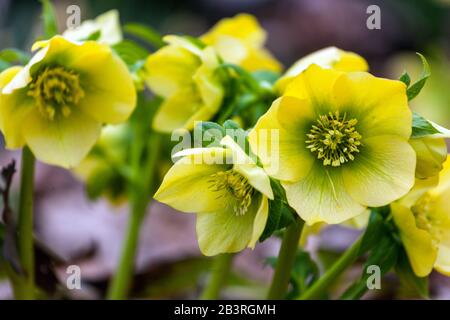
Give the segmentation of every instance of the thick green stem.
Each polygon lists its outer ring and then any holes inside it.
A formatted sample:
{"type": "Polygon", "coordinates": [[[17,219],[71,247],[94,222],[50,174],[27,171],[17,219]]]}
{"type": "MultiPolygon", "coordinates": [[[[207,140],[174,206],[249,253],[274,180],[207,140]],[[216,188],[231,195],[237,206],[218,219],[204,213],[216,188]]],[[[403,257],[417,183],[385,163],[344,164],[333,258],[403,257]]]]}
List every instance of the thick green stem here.
{"type": "Polygon", "coordinates": [[[279,253],[274,275],[272,281],[267,297],[267,299],[276,300],[283,299],[287,292],[288,287],[291,275],[291,271],[294,264],[301,234],[304,224],[303,220],[299,219],[287,228],[284,235],[279,253]]]}
{"type": "Polygon", "coordinates": [[[200,298],[203,300],[214,300],[218,299],[221,290],[225,284],[231,270],[231,265],[233,260],[234,254],[222,254],[215,257],[212,266],[210,278],[200,298]]]}
{"type": "Polygon", "coordinates": [[[337,279],[346,269],[356,261],[360,254],[360,247],[362,238],[360,238],[354,242],[352,246],[348,248],[340,258],[327,270],[323,276],[319,279],[308,289],[298,298],[301,300],[306,300],[317,299],[321,298],[326,291],[337,279]]]}
{"type": "Polygon", "coordinates": [[[130,188],[130,195],[131,209],[126,236],[117,270],[108,289],[107,296],[108,299],[116,300],[125,299],[128,295],[132,282],[134,271],[135,258],[138,245],[139,233],[141,224],[145,216],[154,189],[155,171],[159,150],[160,136],[153,133],[149,140],[147,151],[150,153],[145,164],[141,165],[137,158],[140,158],[145,145],[141,144],[139,148],[135,153],[134,159],[132,159],[133,167],[132,180],[130,188]]]}
{"type": "Polygon", "coordinates": [[[16,292],[18,299],[25,299],[29,300],[34,298],[35,263],[33,241],[33,196],[34,176],[35,158],[31,151],[26,146],[22,152],[20,196],[19,201],[17,225],[18,235],[18,246],[21,265],[24,272],[24,279],[20,281],[16,292]]]}
{"type": "Polygon", "coordinates": [[[146,211],[148,199],[145,204],[141,200],[134,203],[130,214],[126,236],[121,255],[120,261],[114,277],[108,291],[108,299],[119,300],[127,297],[131,284],[133,275],[135,258],[138,243],[140,226],[146,211]]]}

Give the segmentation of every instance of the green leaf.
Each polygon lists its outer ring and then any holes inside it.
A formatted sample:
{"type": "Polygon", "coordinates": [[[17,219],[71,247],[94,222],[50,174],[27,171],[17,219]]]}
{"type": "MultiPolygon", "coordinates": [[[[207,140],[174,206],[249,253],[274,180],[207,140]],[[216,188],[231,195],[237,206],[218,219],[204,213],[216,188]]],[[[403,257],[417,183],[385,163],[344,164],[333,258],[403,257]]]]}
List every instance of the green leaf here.
{"type": "Polygon", "coordinates": [[[404,72],[399,79],[401,81],[408,87],[409,87],[411,80],[409,75],[405,70],[404,72]]]}
{"type": "Polygon", "coordinates": [[[292,289],[287,296],[288,300],[298,296],[301,294],[307,289],[319,278],[320,274],[319,268],[308,252],[301,249],[299,249],[296,255],[294,265],[291,274],[291,279],[292,289]]]}
{"type": "Polygon", "coordinates": [[[0,52],[0,60],[1,60],[7,63],[16,63],[23,64],[21,65],[27,64],[30,59],[30,55],[23,51],[13,48],[8,48],[1,51],[0,52]]]}
{"type": "Polygon", "coordinates": [[[163,47],[165,44],[160,34],[155,30],[149,26],[137,23],[131,23],[123,25],[123,30],[127,33],[143,40],[154,46],[156,49],[163,47]]]}
{"type": "Polygon", "coordinates": [[[148,50],[147,50],[135,42],[131,40],[124,40],[112,46],[113,51],[127,64],[129,68],[134,68],[136,64],[147,58],[149,54],[148,50]]]}
{"type": "Polygon", "coordinates": [[[440,131],[435,128],[429,121],[418,114],[414,112],[413,113],[412,131],[411,138],[417,138],[435,134],[440,133],[440,131]]]}
{"type": "Polygon", "coordinates": [[[410,101],[416,97],[420,92],[424,86],[427,80],[431,74],[429,65],[426,59],[422,54],[418,53],[417,53],[419,56],[421,60],[423,65],[423,69],[421,74],[419,80],[417,81],[407,89],[407,93],[408,101],[410,101]]]}
{"type": "Polygon", "coordinates": [[[382,236],[386,231],[386,227],[385,222],[383,217],[378,210],[372,209],[369,219],[368,225],[362,239],[361,244],[359,250],[359,255],[361,255],[373,248],[379,241],[382,236]]]}
{"type": "Polygon", "coordinates": [[[264,241],[271,236],[276,232],[285,228],[295,221],[295,219],[292,210],[287,203],[285,194],[284,190],[278,181],[271,179],[271,186],[273,190],[274,194],[274,200],[269,200],[269,213],[268,218],[265,229],[260,237],[260,242],[264,241]]]}
{"type": "Polygon", "coordinates": [[[101,30],[98,30],[96,31],[91,34],[85,39],[83,40],[86,41],[94,41],[98,40],[101,36],[101,30]]]}
{"type": "MultiPolygon", "coordinates": [[[[320,274],[319,268],[308,252],[303,250],[299,248],[296,254],[293,267],[291,273],[290,282],[292,286],[291,290],[287,293],[286,299],[292,299],[299,296],[303,292],[308,288],[319,278],[320,274]]],[[[277,262],[277,257],[268,257],[265,263],[273,268],[276,268],[277,262]]]]}
{"type": "Polygon", "coordinates": [[[252,73],[254,78],[259,82],[262,83],[262,82],[266,82],[270,84],[274,84],[280,77],[280,74],[276,72],[264,70],[260,70],[262,71],[257,71],[252,73]]]}
{"type": "Polygon", "coordinates": [[[399,253],[399,255],[396,267],[395,266],[396,273],[399,278],[401,285],[406,288],[408,292],[412,292],[417,294],[423,298],[429,298],[429,290],[428,277],[420,277],[416,276],[411,267],[410,263],[406,254],[405,250],[402,248],[399,253]]]}
{"type": "Polygon", "coordinates": [[[220,147],[220,142],[225,135],[225,129],[217,123],[213,122],[204,122],[200,122],[194,129],[194,136],[201,136],[201,146],[193,146],[196,147],[220,147]]]}
{"type": "Polygon", "coordinates": [[[367,272],[368,267],[374,265],[380,267],[380,276],[381,276],[387,273],[396,265],[399,252],[401,248],[399,244],[390,233],[385,233],[378,239],[378,243],[373,247],[363,268],[363,273],[360,279],[348,288],[340,298],[341,299],[352,300],[361,298],[368,289],[367,285],[367,281],[371,274],[367,272]]]}
{"type": "Polygon", "coordinates": [[[50,38],[57,34],[58,32],[57,21],[54,7],[50,0],[41,0],[42,6],[42,17],[44,29],[44,34],[46,38],[50,38]]]}

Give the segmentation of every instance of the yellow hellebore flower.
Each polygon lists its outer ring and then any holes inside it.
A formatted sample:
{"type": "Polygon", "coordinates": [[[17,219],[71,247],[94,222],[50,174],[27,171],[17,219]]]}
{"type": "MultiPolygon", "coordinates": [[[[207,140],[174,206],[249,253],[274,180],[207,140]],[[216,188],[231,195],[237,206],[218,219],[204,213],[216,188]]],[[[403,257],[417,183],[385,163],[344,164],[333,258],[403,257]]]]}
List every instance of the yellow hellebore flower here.
{"type": "Polygon", "coordinates": [[[201,252],[209,256],[227,252],[238,252],[248,247],[253,248],[264,230],[268,216],[268,199],[273,199],[273,193],[268,175],[227,135],[220,143],[225,147],[203,148],[190,149],[180,152],[184,157],[174,164],[165,177],[159,189],[155,195],[155,199],[171,206],[178,210],[197,214],[197,236],[201,252]]]}
{"type": "Polygon", "coordinates": [[[333,69],[339,71],[349,72],[360,71],[368,71],[368,65],[364,58],[355,53],[342,50],[335,47],[327,47],[309,54],[295,62],[276,83],[275,86],[280,93],[284,92],[288,84],[298,75],[309,67],[310,65],[315,64],[326,69],[333,69]]]}
{"type": "Polygon", "coordinates": [[[100,32],[99,38],[96,41],[104,44],[113,45],[121,42],[123,38],[121,28],[120,26],[119,13],[117,10],[110,10],[100,15],[93,20],[86,20],[82,22],[79,26],[72,29],[68,29],[61,35],[65,38],[72,41],[82,41],[87,40],[93,33],[100,32]]]}
{"type": "Polygon", "coordinates": [[[0,128],[5,137],[7,148],[20,148],[27,144],[36,157],[43,162],[64,167],[72,167],[78,164],[86,155],[99,137],[103,123],[119,123],[125,121],[133,111],[136,103],[136,95],[133,82],[124,63],[112,53],[110,47],[91,41],[80,43],[71,42],[60,36],[56,36],[49,40],[35,43],[32,50],[39,50],[25,67],[13,67],[0,74],[0,128]]]}
{"type": "Polygon", "coordinates": [[[296,77],[288,87],[284,95],[275,101],[267,113],[260,118],[255,127],[250,133],[249,140],[252,148],[260,158],[268,174],[280,180],[286,191],[288,202],[309,225],[322,221],[333,224],[339,223],[362,214],[367,207],[378,207],[388,204],[406,194],[413,185],[416,160],[415,152],[408,142],[411,132],[412,114],[408,107],[405,85],[399,81],[378,78],[364,72],[345,73],[313,65],[296,77]]]}
{"type": "Polygon", "coordinates": [[[394,221],[399,230],[400,237],[403,243],[413,270],[417,276],[422,277],[428,275],[434,268],[441,273],[450,276],[450,208],[448,202],[450,195],[450,158],[444,164],[444,168],[439,175],[439,184],[435,177],[424,180],[417,180],[419,185],[414,187],[411,193],[405,198],[391,204],[391,210],[394,221]]]}
{"type": "Polygon", "coordinates": [[[209,47],[201,49],[189,41],[181,37],[173,36],[167,36],[163,39],[169,44],[148,57],[145,65],[147,85],[158,95],[165,99],[154,118],[153,126],[156,130],[169,133],[176,129],[183,128],[192,130],[195,122],[209,120],[219,110],[224,94],[224,90],[216,71],[219,64],[218,58],[215,53],[213,48],[209,47]]]}
{"type": "Polygon", "coordinates": [[[199,38],[207,45],[213,46],[225,62],[236,64],[250,71],[267,70],[277,72],[282,71],[282,66],[271,54],[264,46],[267,36],[265,30],[261,28],[257,20],[254,16],[247,14],[240,14],[232,18],[227,18],[220,21],[208,32],[199,38]]]}

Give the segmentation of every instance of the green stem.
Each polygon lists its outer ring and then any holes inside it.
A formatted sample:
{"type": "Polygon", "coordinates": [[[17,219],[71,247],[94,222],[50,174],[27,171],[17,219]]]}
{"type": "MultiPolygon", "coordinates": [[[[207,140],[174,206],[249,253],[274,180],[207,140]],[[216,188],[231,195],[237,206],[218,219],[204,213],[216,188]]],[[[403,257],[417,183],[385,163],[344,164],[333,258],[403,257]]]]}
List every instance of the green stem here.
{"type": "Polygon", "coordinates": [[[298,219],[286,229],[282,242],[279,253],[274,275],[272,281],[267,297],[267,299],[274,300],[283,299],[286,294],[291,276],[291,271],[294,264],[300,237],[304,224],[303,220],[298,219]]]}
{"type": "Polygon", "coordinates": [[[143,143],[138,150],[134,152],[134,156],[132,160],[133,166],[132,178],[130,190],[130,195],[131,209],[126,236],[117,270],[108,289],[107,298],[113,300],[125,299],[129,292],[132,282],[135,259],[138,243],[140,227],[146,213],[153,191],[155,183],[155,173],[157,158],[159,152],[160,138],[159,134],[152,134],[147,145],[147,151],[151,152],[148,156],[146,163],[142,167],[136,157],[140,157],[145,146],[143,143]]]}
{"type": "Polygon", "coordinates": [[[225,284],[230,272],[234,254],[222,254],[215,257],[212,266],[210,278],[200,298],[203,300],[214,300],[218,299],[221,290],[225,284]]]}
{"type": "Polygon", "coordinates": [[[323,276],[319,279],[298,298],[301,300],[305,300],[318,299],[323,296],[326,291],[346,269],[355,262],[360,255],[360,246],[363,238],[359,238],[358,240],[354,242],[352,246],[348,248],[340,258],[327,270],[323,276]]]}
{"type": "Polygon", "coordinates": [[[35,160],[34,156],[27,146],[25,147],[22,152],[20,192],[17,226],[18,234],[18,245],[21,264],[24,272],[24,279],[18,283],[17,298],[22,299],[30,300],[34,298],[35,263],[33,241],[33,197],[34,175],[35,160]]]}

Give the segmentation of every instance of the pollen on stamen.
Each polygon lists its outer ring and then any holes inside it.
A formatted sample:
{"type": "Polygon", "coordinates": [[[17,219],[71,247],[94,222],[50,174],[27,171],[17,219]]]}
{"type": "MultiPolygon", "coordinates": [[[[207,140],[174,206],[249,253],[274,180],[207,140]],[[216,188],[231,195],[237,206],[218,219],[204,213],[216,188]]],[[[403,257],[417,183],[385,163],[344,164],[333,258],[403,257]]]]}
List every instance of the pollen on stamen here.
{"type": "Polygon", "coordinates": [[[67,117],[71,115],[72,109],[84,96],[84,92],[80,84],[79,75],[72,71],[61,67],[49,67],[37,72],[29,86],[28,95],[34,98],[37,106],[39,110],[47,119],[52,120],[57,116],[67,117]]]}
{"type": "Polygon", "coordinates": [[[306,146],[310,151],[316,155],[317,159],[321,160],[324,166],[330,166],[337,167],[347,162],[355,160],[355,154],[359,152],[362,137],[358,132],[355,127],[358,121],[355,119],[348,119],[345,113],[342,117],[337,110],[336,112],[329,112],[328,114],[319,116],[315,124],[312,125],[310,130],[306,135],[306,146]]]}
{"type": "Polygon", "coordinates": [[[242,216],[246,214],[251,204],[252,196],[254,192],[254,188],[250,184],[247,179],[239,173],[231,169],[231,170],[219,172],[212,175],[209,181],[210,185],[210,189],[218,193],[218,198],[224,197],[226,195],[232,196],[236,200],[233,209],[234,213],[238,216],[242,216]]]}

